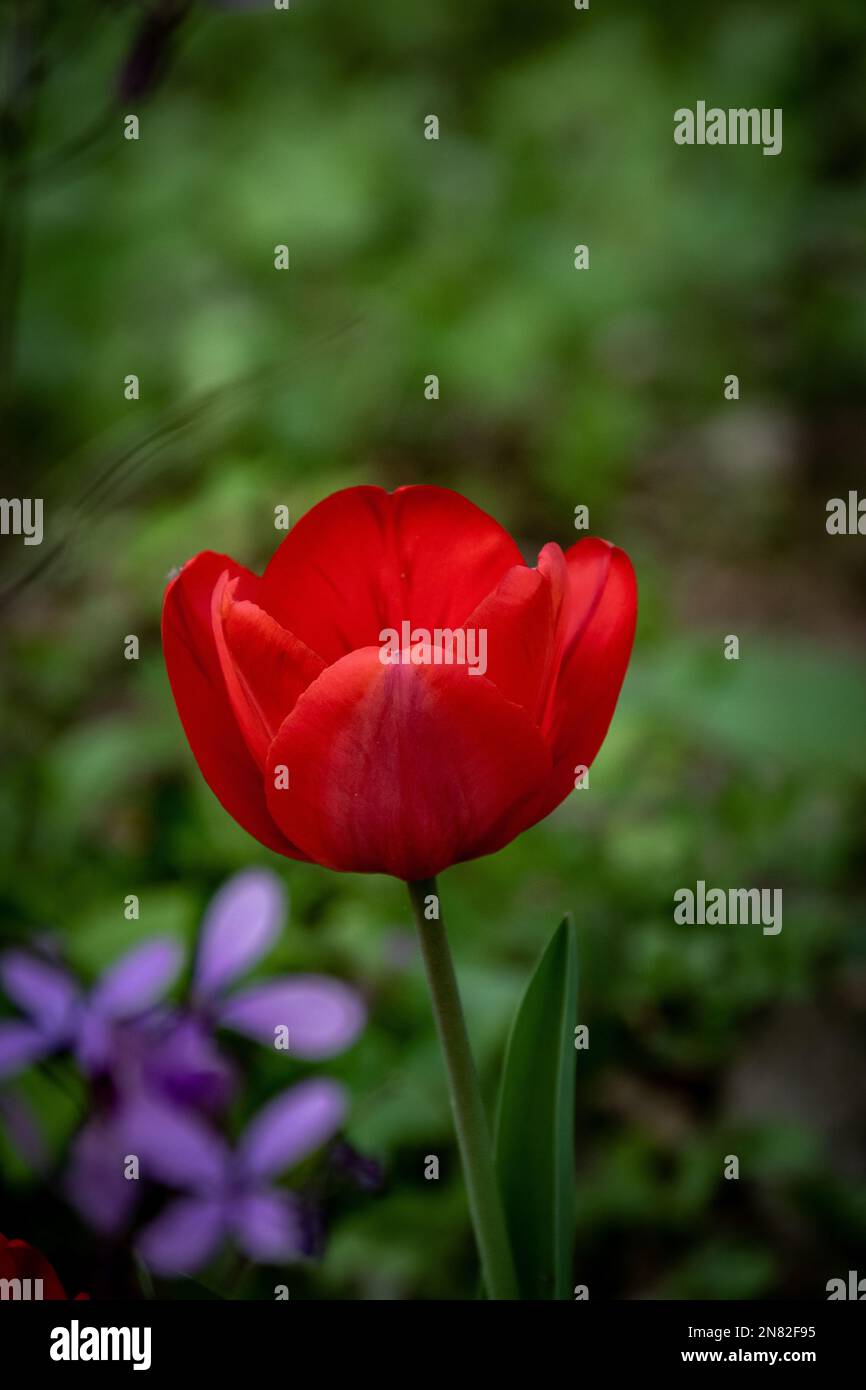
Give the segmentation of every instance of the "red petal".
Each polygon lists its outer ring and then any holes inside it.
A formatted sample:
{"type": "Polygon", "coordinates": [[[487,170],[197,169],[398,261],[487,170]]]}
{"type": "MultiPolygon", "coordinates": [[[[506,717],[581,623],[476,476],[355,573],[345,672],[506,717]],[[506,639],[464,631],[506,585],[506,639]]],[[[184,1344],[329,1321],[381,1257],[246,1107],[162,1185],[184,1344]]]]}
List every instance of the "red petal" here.
{"type": "Polygon", "coordinates": [[[378,487],[349,488],[325,499],[297,522],[266,567],[259,603],[329,664],[354,649],[378,644],[383,628],[399,628],[404,618],[423,628],[458,628],[510,567],[523,563],[517,546],[497,522],[459,494],[443,488],[423,486],[401,488],[390,494],[378,487]]]}
{"type": "Polygon", "coordinates": [[[212,609],[215,642],[230,701],[243,737],[258,766],[264,768],[268,748],[280,726],[302,692],[324,670],[324,661],[250,600],[235,598],[240,581],[225,572],[217,582],[213,592],[212,609]]]}
{"type": "Polygon", "coordinates": [[[168,675],[178,712],[191,748],[205,780],[229,814],[257,840],[281,854],[303,858],[285,838],[268,814],[261,772],[252,757],[238,727],[221,670],[213,629],[211,609],[214,587],[224,571],[243,580],[245,592],[254,593],[259,580],[227,557],[205,551],[186,564],[166,590],[162,626],[163,648],[168,675]]]}
{"type": "Polygon", "coordinates": [[[637,603],[636,580],[627,554],[605,541],[589,537],[575,544],[566,554],[567,588],[560,611],[557,639],[557,669],[544,733],[552,744],[555,759],[574,744],[575,715],[582,710],[582,701],[601,695],[611,708],[587,765],[602,742],[613,711],[631,651],[636,621],[637,603]]]}
{"type": "Polygon", "coordinates": [[[532,721],[538,723],[542,698],[547,689],[556,630],[555,617],[558,607],[550,578],[540,570],[521,565],[509,570],[496,587],[478,606],[465,623],[465,629],[486,633],[487,677],[506,699],[521,706],[532,721]]]}
{"type": "Polygon", "coordinates": [[[526,800],[508,819],[509,838],[548,815],[574,787],[576,766],[590,766],[603,742],[615,708],[633,644],[637,611],[636,578],[627,554],[606,542],[588,538],[575,544],[565,556],[568,567],[568,591],[562,608],[557,642],[561,664],[553,685],[550,703],[542,729],[553,756],[553,769],[541,790],[526,800]]]}
{"type": "Polygon", "coordinates": [[[22,1240],[14,1239],[6,1243],[0,1254],[0,1277],[36,1280],[43,1280],[42,1296],[43,1300],[66,1300],[66,1294],[52,1266],[41,1252],[22,1240]]]}
{"type": "Polygon", "coordinates": [[[333,869],[387,873],[410,881],[432,876],[451,864],[487,852],[486,836],[512,803],[545,777],[550,765],[547,751],[525,713],[504,699],[490,682],[457,666],[383,665],[378,647],[350,654],[331,667],[302,695],[281,728],[269,754],[268,800],[272,814],[287,835],[313,859],[333,869]],[[289,788],[275,789],[273,771],[281,764],[289,769],[289,788]]]}

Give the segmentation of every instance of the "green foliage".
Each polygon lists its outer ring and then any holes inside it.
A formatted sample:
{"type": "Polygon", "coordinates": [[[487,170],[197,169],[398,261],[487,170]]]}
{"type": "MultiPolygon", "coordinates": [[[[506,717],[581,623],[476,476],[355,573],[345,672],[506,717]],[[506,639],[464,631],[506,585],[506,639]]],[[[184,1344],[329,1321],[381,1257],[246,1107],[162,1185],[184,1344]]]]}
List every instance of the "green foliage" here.
{"type": "Polygon", "coordinates": [[[574,1112],[578,974],[576,927],[567,916],[551,938],[522,998],[509,1037],[505,1057],[496,1128],[496,1164],[521,1296],[528,1299],[562,1299],[569,1296],[574,1220],[574,1112]]]}

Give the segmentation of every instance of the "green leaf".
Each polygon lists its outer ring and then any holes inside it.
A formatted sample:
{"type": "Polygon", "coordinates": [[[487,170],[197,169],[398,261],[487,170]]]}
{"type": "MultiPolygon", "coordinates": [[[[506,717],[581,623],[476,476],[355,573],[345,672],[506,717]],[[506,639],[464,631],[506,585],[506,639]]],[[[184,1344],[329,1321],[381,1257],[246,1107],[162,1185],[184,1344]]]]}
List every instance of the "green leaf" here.
{"type": "Polygon", "coordinates": [[[521,1294],[524,1299],[564,1299],[569,1297],[574,1225],[574,1163],[573,1142],[576,1056],[574,1039],[577,1016],[577,935],[573,920],[567,915],[552,937],[535,970],[518,1009],[508,1043],[496,1125],[496,1164],[521,1294]]]}

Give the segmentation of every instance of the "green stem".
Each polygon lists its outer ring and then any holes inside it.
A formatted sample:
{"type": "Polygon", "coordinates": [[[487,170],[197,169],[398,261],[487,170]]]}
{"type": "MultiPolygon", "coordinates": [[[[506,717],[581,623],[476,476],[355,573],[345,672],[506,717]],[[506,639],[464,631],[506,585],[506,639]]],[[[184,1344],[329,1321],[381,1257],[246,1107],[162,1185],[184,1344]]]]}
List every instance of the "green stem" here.
{"type": "Polygon", "coordinates": [[[425,899],[438,895],[435,878],[407,884],[420,940],[440,1043],[444,1054],[450,1097],[465,1178],[470,1212],[489,1298],[506,1301],[518,1297],[517,1285],[493,1161],[492,1147],[459,995],[459,991],[443,922],[425,917],[425,899]]]}

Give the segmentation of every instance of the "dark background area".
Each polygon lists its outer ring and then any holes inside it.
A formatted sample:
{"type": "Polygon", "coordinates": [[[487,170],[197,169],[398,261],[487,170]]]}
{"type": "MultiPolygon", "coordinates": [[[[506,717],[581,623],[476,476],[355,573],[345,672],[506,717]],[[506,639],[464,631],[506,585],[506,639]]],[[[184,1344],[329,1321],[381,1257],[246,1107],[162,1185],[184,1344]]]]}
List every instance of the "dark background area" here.
{"type": "MultiPolygon", "coordinates": [[[[509,1020],[534,961],[566,908],[580,925],[581,1004],[591,1047],[578,1055],[576,1278],[595,1298],[823,1298],[826,1281],[863,1266],[866,1225],[864,592],[864,538],[826,534],[826,500],[862,486],[866,415],[866,139],[864,11],[861,2],[591,5],[445,0],[429,5],[296,0],[287,14],[263,5],[7,0],[0,7],[3,76],[0,313],[2,495],[45,498],[43,546],[1,537],[0,906],[4,941],[53,932],[85,977],[154,931],[191,941],[208,897],[230,872],[256,862],[276,867],[291,890],[291,917],[270,968],[326,970],[356,983],[370,1002],[370,1027],[332,1071],[351,1087],[350,1142],[382,1163],[385,1187],[375,1196],[333,1186],[324,1259],[291,1273],[293,1299],[473,1297],[477,1273],[440,1061],[402,885],[278,860],[233,825],[202,782],[180,731],[164,672],[157,628],[167,572],[204,548],[260,569],[278,541],[273,508],[301,512],[341,485],[431,482],[458,488],[511,530],[530,559],[547,540],[574,541],[574,507],[588,505],[591,530],[627,548],[638,572],[641,608],[636,651],[611,732],[584,791],[496,857],[450,870],[440,884],[475,1046],[491,1108],[509,1020]],[[673,893],[701,878],[710,886],[783,888],[784,930],[674,924],[673,893]],[[784,109],[784,148],[675,146],[673,112],[697,103],[784,109]],[[123,920],[126,894],[141,895],[141,921],[123,920]],[[428,1153],[441,1156],[441,1182],[422,1179],[428,1153]],[[139,141],[123,140],[123,115],[139,114],[139,141]],[[723,1179],[724,1155],[740,1156],[740,1180],[723,1179]],[[590,246],[590,270],[573,269],[575,244],[590,246]],[[124,660],[124,637],[140,636],[141,660],[124,660]],[[123,399],[126,374],[140,376],[140,400],[123,399]],[[276,244],[290,246],[291,269],[274,270],[276,244]],[[726,374],[739,375],[740,400],[723,399],[726,374]],[[440,117],[439,142],[422,138],[429,113],[440,117]],[[726,635],[740,637],[739,661],[723,659],[726,635]],[[440,376],[440,400],[423,398],[428,373],[440,376]]],[[[0,1132],[0,1230],[40,1246],[73,1291],[126,1292],[129,1247],[106,1251],[0,1132]]],[[[35,1107],[58,1164],[77,1121],[77,1099],[37,1070],[16,1086],[35,1107]]],[[[239,1123],[275,1088],[274,1059],[249,1051],[239,1123]]],[[[249,1271],[238,1283],[222,1264],[202,1279],[224,1295],[272,1297],[273,1272],[249,1271]]]]}

